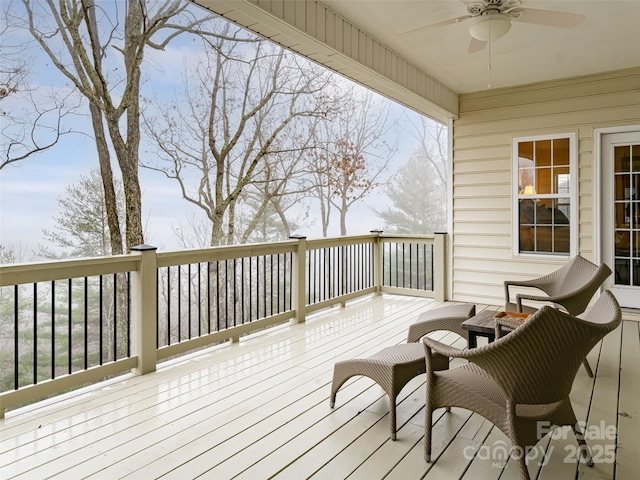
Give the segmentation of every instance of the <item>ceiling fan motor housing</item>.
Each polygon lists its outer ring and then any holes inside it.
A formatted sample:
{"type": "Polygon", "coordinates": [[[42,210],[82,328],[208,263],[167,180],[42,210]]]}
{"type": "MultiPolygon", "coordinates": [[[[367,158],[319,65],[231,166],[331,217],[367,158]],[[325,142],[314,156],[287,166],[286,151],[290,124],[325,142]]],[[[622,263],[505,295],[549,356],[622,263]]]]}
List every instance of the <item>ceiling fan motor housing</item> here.
{"type": "Polygon", "coordinates": [[[470,35],[479,41],[492,42],[505,35],[511,29],[511,21],[508,16],[498,13],[492,13],[486,12],[475,19],[469,30],[470,35]]]}

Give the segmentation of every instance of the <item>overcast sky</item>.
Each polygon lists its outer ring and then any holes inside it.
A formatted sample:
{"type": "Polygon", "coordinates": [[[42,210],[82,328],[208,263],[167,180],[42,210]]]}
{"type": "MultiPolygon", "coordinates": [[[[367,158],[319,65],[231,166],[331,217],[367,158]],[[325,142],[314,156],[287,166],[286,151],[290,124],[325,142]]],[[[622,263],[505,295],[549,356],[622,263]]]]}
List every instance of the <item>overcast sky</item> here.
{"type": "MultiPolygon", "coordinates": [[[[78,116],[67,124],[77,131],[85,131],[87,135],[69,135],[61,139],[53,148],[0,170],[0,243],[7,245],[18,242],[29,245],[44,244],[43,229],[53,230],[54,224],[53,217],[59,215],[57,198],[64,194],[65,187],[78,182],[81,176],[87,174],[98,165],[94,142],[90,135],[90,121],[88,116],[78,116]]],[[[146,222],[145,241],[164,250],[178,249],[180,245],[171,229],[179,226],[181,220],[191,213],[200,213],[199,209],[182,199],[177,183],[156,172],[140,169],[140,177],[143,194],[143,217],[146,222]]],[[[188,42],[175,42],[162,52],[148,52],[144,69],[149,79],[142,87],[172,96],[181,83],[181,73],[185,61],[197,54],[188,42]]],[[[371,212],[370,205],[378,205],[387,198],[378,194],[366,198],[360,205],[352,207],[348,215],[348,234],[361,234],[377,228],[382,228],[382,221],[371,212]]],[[[63,93],[69,90],[64,79],[54,66],[40,55],[32,80],[43,94],[53,89],[63,93]]],[[[394,113],[403,123],[398,152],[393,161],[392,170],[405,162],[411,152],[417,145],[409,133],[411,121],[417,123],[418,115],[398,105],[393,108],[394,113]]],[[[321,236],[321,227],[318,219],[314,225],[299,233],[314,239],[321,236]]],[[[339,232],[338,220],[334,219],[329,234],[336,236],[339,232]]],[[[20,108],[4,98],[2,108],[20,108]]],[[[118,170],[114,160],[114,173],[118,170]]],[[[85,105],[83,112],[88,112],[85,105]]]]}

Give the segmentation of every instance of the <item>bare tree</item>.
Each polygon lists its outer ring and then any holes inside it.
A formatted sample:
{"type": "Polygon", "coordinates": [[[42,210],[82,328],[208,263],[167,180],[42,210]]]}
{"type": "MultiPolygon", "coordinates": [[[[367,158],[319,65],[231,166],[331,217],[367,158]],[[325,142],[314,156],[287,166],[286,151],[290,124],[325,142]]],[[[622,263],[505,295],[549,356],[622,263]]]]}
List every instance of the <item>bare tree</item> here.
{"type": "Polygon", "coordinates": [[[312,194],[320,204],[323,234],[326,238],[333,207],[338,211],[341,235],[347,235],[347,214],[350,208],[379,186],[378,182],[395,152],[397,146],[388,144],[385,138],[395,125],[389,120],[390,104],[376,100],[371,92],[358,86],[351,86],[344,96],[333,99],[339,106],[337,113],[330,121],[324,122],[316,132],[317,144],[322,147],[311,157],[312,163],[310,168],[315,178],[312,194]]]}
{"type": "Polygon", "coordinates": [[[203,38],[207,48],[203,61],[187,70],[181,98],[168,105],[163,105],[155,116],[145,115],[146,130],[155,141],[160,162],[145,166],[159,171],[178,182],[184,199],[200,207],[211,223],[211,245],[229,244],[246,240],[272,200],[290,193],[302,153],[313,148],[309,133],[327,113],[328,105],[322,91],[330,76],[321,69],[265,41],[241,45],[226,39],[234,27],[225,24],[218,39],[203,38]],[[253,219],[246,219],[244,232],[237,222],[238,209],[249,194],[256,200],[253,219]]]}
{"type": "Polygon", "coordinates": [[[183,33],[210,34],[205,25],[213,16],[204,14],[189,2],[178,0],[148,2],[141,0],[102,2],[91,0],[48,0],[41,2],[34,0],[22,0],[26,14],[26,25],[33,37],[56,67],[88,101],[106,202],[113,254],[122,253],[122,236],[116,203],[110,148],[115,152],[125,191],[126,215],[126,247],[144,243],[141,212],[141,191],[138,172],[140,138],[140,90],[142,75],[142,67],[146,49],[163,50],[174,38],[183,33]]]}
{"type": "Polygon", "coordinates": [[[14,17],[10,2],[2,2],[0,14],[0,79],[0,116],[2,127],[0,131],[1,153],[0,170],[11,164],[24,160],[36,154],[47,150],[56,144],[62,136],[72,133],[70,128],[63,125],[63,121],[79,107],[79,99],[67,90],[61,97],[58,92],[45,92],[43,88],[35,86],[30,79],[34,68],[34,60],[29,48],[21,38],[14,38],[16,33],[14,17]]]}

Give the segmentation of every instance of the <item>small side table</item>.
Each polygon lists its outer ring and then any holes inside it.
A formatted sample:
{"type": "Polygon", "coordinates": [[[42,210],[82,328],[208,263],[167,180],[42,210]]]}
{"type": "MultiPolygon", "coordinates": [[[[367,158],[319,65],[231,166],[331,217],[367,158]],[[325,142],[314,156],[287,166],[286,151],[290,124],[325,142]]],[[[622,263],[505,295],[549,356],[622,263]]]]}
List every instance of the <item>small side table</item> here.
{"type": "Polygon", "coordinates": [[[468,331],[468,348],[475,348],[477,345],[477,337],[482,336],[488,338],[489,343],[495,341],[495,327],[494,316],[498,312],[492,311],[487,311],[485,310],[466,320],[461,325],[462,329],[468,331]]]}

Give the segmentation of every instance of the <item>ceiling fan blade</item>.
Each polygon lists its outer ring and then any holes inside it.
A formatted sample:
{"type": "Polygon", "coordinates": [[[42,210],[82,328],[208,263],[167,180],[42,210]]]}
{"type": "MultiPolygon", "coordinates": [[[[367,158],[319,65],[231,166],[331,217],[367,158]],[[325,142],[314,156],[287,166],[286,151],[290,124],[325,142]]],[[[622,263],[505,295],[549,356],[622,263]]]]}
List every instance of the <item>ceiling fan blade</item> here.
{"type": "Polygon", "coordinates": [[[469,46],[467,54],[475,53],[481,51],[487,46],[488,42],[486,41],[479,40],[473,37],[472,36],[469,46]]]}
{"type": "Polygon", "coordinates": [[[514,17],[513,20],[519,22],[526,23],[570,29],[574,28],[581,24],[586,18],[584,15],[562,12],[546,10],[523,8],[517,17],[514,17]]]}
{"type": "Polygon", "coordinates": [[[416,28],[399,34],[401,36],[414,34],[423,32],[431,29],[440,27],[456,23],[459,23],[471,17],[471,15],[466,15],[454,18],[428,25],[416,28]]]}

